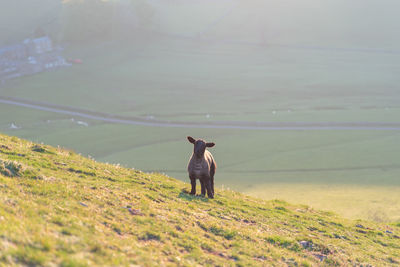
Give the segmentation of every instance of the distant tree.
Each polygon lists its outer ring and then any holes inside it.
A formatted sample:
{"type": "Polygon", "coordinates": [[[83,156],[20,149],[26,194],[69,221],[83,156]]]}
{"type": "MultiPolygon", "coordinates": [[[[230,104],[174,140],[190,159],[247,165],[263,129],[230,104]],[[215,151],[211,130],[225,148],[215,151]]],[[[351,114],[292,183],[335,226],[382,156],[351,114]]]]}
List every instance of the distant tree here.
{"type": "Polygon", "coordinates": [[[150,4],[149,4],[147,0],[131,0],[131,2],[137,18],[138,27],[144,29],[148,29],[153,27],[154,26],[154,22],[155,8],[150,4]]]}
{"type": "Polygon", "coordinates": [[[63,29],[63,39],[67,41],[84,41],[106,39],[112,34],[112,30],[114,10],[113,3],[109,1],[95,0],[67,0],[63,2],[63,15],[62,19],[63,29]]]}
{"type": "Polygon", "coordinates": [[[61,1],[49,0],[31,1],[33,0],[20,0],[16,1],[10,0],[0,0],[0,46],[7,45],[11,45],[21,41],[27,38],[31,38],[37,36],[36,29],[42,28],[43,33],[52,37],[54,41],[58,40],[58,34],[60,30],[60,23],[59,19],[62,11],[62,5],[61,1]]]}
{"type": "Polygon", "coordinates": [[[113,38],[128,38],[127,34],[131,33],[138,29],[142,32],[153,28],[154,24],[155,8],[146,0],[115,0],[111,1],[97,0],[65,0],[63,3],[63,16],[62,20],[63,26],[63,35],[65,41],[79,41],[102,40],[113,38]]]}
{"type": "Polygon", "coordinates": [[[46,35],[46,34],[42,27],[40,27],[40,26],[36,28],[34,32],[34,37],[41,37],[46,35]]]}

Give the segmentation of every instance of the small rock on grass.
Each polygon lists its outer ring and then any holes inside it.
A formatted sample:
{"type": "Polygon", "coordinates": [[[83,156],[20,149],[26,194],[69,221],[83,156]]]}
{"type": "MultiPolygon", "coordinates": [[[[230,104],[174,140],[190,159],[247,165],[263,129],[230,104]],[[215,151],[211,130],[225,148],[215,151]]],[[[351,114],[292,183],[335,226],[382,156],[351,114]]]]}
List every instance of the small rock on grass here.
{"type": "Polygon", "coordinates": [[[327,257],[326,255],[320,254],[314,254],[314,256],[318,258],[320,261],[324,261],[327,257]]]}
{"type": "Polygon", "coordinates": [[[300,241],[299,243],[304,249],[311,248],[312,247],[312,243],[307,241],[300,241]]]}
{"type": "Polygon", "coordinates": [[[141,209],[136,209],[128,208],[128,211],[133,215],[142,215],[141,211],[139,210],[141,209]]]}

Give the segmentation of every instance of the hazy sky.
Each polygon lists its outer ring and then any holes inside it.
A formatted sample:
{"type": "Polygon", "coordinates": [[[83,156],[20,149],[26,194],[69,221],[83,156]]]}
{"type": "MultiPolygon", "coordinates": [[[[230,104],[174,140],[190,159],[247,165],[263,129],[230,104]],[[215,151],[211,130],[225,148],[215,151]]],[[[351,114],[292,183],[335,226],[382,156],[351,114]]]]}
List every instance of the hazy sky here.
{"type": "MultiPolygon", "coordinates": [[[[141,12],[148,12],[143,6],[151,8],[151,18],[145,22],[153,24],[150,29],[170,33],[216,38],[225,38],[243,41],[306,45],[327,45],[345,47],[359,47],[389,49],[400,49],[400,20],[398,14],[400,7],[400,1],[394,0],[327,0],[323,1],[317,0],[222,0],[218,1],[178,0],[150,0],[146,1],[133,0],[117,1],[115,5],[130,5],[134,9],[141,8],[141,12]]],[[[62,31],[62,15],[65,10],[60,1],[52,0],[5,0],[0,3],[0,25],[1,34],[0,43],[5,43],[22,39],[34,31],[38,25],[49,31],[62,31]]],[[[138,12],[124,13],[125,16],[137,16],[138,12]]],[[[95,18],[88,17],[87,22],[95,18]]]]}

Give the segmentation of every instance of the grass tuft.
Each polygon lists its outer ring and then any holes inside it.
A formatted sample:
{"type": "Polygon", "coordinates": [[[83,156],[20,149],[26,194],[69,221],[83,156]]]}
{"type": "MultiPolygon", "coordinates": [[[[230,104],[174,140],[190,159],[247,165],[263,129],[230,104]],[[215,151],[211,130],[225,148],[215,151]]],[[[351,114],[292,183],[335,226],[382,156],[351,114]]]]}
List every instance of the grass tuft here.
{"type": "Polygon", "coordinates": [[[4,175],[4,176],[11,177],[21,176],[21,175],[23,168],[22,164],[19,163],[15,161],[5,161],[0,159],[0,173],[4,175]]]}

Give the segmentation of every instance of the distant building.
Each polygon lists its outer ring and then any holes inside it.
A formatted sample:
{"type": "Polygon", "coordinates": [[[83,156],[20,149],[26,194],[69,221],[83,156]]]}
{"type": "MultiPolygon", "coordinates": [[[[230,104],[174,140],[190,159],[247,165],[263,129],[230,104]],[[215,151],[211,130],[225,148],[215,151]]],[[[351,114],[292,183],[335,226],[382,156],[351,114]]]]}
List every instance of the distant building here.
{"type": "Polygon", "coordinates": [[[22,43],[0,48],[0,81],[4,82],[6,80],[22,76],[29,75],[44,71],[58,67],[71,65],[66,62],[66,61],[61,55],[61,48],[54,48],[51,40],[48,36],[44,36],[33,39],[25,39],[22,43]]]}
{"type": "Polygon", "coordinates": [[[29,44],[31,42],[33,46],[34,50],[37,54],[42,54],[47,52],[51,52],[53,50],[53,46],[52,42],[50,38],[46,36],[38,38],[32,40],[28,39],[24,41],[24,43],[26,42],[29,44]]]}

